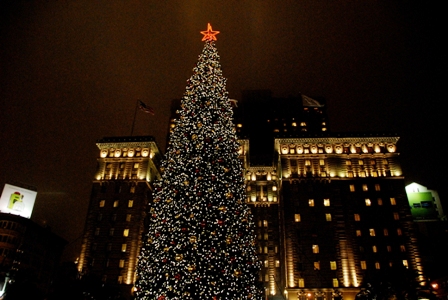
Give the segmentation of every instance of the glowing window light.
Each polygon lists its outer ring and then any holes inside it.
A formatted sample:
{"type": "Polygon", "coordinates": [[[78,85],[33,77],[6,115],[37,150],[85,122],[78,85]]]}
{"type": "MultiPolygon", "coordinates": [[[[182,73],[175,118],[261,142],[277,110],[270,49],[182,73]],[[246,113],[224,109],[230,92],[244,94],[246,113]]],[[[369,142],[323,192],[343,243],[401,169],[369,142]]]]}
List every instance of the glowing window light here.
{"type": "Polygon", "coordinates": [[[333,287],[339,287],[339,282],[337,278],[333,278],[332,283],[333,283],[333,287]]]}

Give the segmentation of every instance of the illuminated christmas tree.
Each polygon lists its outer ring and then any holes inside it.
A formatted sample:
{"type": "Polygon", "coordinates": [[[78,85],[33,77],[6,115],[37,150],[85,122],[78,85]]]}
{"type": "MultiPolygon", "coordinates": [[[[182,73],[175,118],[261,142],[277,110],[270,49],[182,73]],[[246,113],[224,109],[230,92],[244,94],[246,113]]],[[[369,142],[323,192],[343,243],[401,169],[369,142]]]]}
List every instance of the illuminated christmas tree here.
{"type": "Polygon", "coordinates": [[[255,249],[255,237],[250,209],[245,203],[246,198],[242,164],[239,159],[237,139],[232,120],[232,111],[226,88],[226,80],[222,75],[218,53],[214,43],[218,31],[213,31],[209,23],[207,31],[203,31],[205,44],[192,75],[187,84],[176,126],[170,136],[169,143],[162,166],[162,179],[156,186],[153,201],[150,205],[149,222],[149,230],[138,262],[137,299],[223,299],[261,299],[261,291],[257,288],[256,283],[260,266],[255,249]]]}

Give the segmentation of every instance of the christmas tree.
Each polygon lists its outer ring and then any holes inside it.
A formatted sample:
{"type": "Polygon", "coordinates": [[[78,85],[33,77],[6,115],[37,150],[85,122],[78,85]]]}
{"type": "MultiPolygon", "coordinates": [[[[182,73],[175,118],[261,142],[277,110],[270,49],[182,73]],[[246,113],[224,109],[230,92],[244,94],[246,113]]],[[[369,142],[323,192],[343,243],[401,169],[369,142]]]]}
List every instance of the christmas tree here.
{"type": "Polygon", "coordinates": [[[242,164],[239,158],[238,150],[239,146],[233,124],[231,106],[226,88],[226,80],[222,75],[218,53],[214,43],[218,31],[213,31],[209,23],[208,30],[202,32],[205,45],[186,87],[176,125],[170,136],[168,147],[162,165],[162,180],[155,185],[154,199],[150,206],[149,217],[150,221],[147,239],[143,244],[138,266],[138,278],[136,284],[136,299],[261,299],[261,292],[256,283],[260,266],[256,253],[254,227],[250,210],[245,203],[246,198],[242,164]]]}

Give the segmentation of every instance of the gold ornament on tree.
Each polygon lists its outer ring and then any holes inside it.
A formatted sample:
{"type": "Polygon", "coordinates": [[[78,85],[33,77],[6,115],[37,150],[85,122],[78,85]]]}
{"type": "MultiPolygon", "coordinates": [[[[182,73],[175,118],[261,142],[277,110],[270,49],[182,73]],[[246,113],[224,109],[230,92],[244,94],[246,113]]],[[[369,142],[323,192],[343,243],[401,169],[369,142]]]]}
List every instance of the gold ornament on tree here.
{"type": "Polygon", "coordinates": [[[181,254],[176,254],[175,256],[175,260],[178,261],[184,260],[183,259],[183,255],[181,254]]]}

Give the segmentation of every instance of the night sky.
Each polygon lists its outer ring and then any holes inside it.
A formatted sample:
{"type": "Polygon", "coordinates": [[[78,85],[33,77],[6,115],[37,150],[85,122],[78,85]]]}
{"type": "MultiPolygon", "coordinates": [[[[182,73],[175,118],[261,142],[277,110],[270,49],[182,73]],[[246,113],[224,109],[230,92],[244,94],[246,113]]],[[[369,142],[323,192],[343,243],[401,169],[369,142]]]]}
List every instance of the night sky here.
{"type": "Polygon", "coordinates": [[[446,51],[442,55],[443,32],[442,5],[421,1],[367,0],[363,1],[285,0],[198,1],[90,0],[41,1],[5,0],[0,3],[0,184],[18,182],[34,186],[39,190],[32,218],[35,222],[46,225],[69,242],[64,259],[74,259],[78,253],[98,151],[94,142],[105,136],[130,136],[137,98],[157,110],[154,116],[138,112],[133,135],[153,135],[163,151],[165,146],[171,100],[181,98],[203,46],[201,31],[206,30],[208,21],[219,32],[217,46],[230,98],[239,99],[243,89],[270,89],[275,97],[304,95],[324,97],[327,101],[331,130],[335,132],[394,132],[401,136],[398,146],[407,183],[415,181],[439,192],[442,199],[448,195],[442,173],[446,168],[446,159],[442,157],[447,134],[443,101],[447,99],[442,84],[446,76],[446,51]]]}

